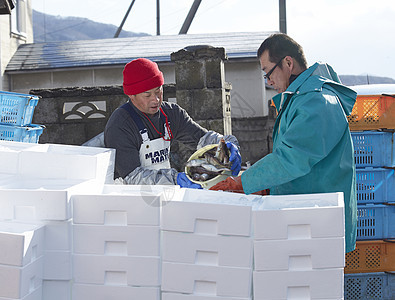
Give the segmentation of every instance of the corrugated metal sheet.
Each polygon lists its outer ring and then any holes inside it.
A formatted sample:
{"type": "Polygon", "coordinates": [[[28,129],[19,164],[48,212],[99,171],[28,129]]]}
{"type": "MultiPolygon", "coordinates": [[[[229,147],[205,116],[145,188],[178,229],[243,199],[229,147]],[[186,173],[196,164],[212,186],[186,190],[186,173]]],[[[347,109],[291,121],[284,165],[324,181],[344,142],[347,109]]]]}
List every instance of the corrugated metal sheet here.
{"type": "Polygon", "coordinates": [[[37,43],[21,45],[10,61],[5,72],[18,72],[35,71],[49,69],[83,67],[104,66],[108,65],[125,64],[131,60],[140,57],[144,57],[159,62],[163,62],[170,61],[170,54],[191,45],[210,45],[216,47],[224,47],[227,55],[229,59],[238,58],[251,58],[256,57],[256,52],[263,40],[269,36],[272,32],[250,32],[246,33],[229,33],[207,34],[198,34],[151,36],[90,40],[63,42],[37,43]]]}

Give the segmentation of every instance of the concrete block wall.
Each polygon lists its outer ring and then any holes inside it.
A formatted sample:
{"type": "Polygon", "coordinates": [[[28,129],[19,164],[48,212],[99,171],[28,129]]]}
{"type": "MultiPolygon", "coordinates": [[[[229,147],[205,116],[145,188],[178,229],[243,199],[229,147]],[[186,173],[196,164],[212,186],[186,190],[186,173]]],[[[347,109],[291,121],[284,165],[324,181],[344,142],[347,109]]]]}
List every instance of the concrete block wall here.
{"type": "Polygon", "coordinates": [[[176,76],[176,94],[177,102],[181,107],[185,108],[195,121],[205,123],[207,129],[212,130],[224,134],[232,134],[231,121],[230,98],[226,96],[230,91],[230,85],[225,82],[224,61],[227,59],[224,48],[216,48],[204,45],[201,45],[187,47],[171,54],[171,58],[176,64],[175,70],[176,76]],[[215,121],[210,123],[205,121],[215,121]]]}
{"type": "Polygon", "coordinates": [[[118,106],[127,101],[126,96],[121,93],[120,87],[113,87],[109,88],[101,87],[95,88],[68,88],[33,90],[29,92],[41,97],[34,112],[33,119],[33,124],[44,124],[46,128],[40,138],[40,143],[48,143],[78,145],[82,144],[102,131],[110,115],[118,106]]]}
{"type": "Polygon", "coordinates": [[[272,134],[273,122],[267,117],[258,117],[245,119],[240,118],[236,119],[232,119],[233,135],[236,136],[240,144],[243,163],[249,162],[252,164],[264,156],[268,154],[272,151],[272,134]]]}
{"type": "MultiPolygon", "coordinates": [[[[80,87],[49,89],[31,90],[30,93],[41,97],[35,109],[33,117],[33,123],[45,125],[46,128],[40,138],[40,143],[49,143],[75,145],[80,145],[102,132],[110,116],[114,110],[128,100],[127,96],[123,92],[122,86],[107,86],[105,87],[80,87]]],[[[174,85],[164,85],[165,99],[171,98],[175,98],[174,85]]]]}

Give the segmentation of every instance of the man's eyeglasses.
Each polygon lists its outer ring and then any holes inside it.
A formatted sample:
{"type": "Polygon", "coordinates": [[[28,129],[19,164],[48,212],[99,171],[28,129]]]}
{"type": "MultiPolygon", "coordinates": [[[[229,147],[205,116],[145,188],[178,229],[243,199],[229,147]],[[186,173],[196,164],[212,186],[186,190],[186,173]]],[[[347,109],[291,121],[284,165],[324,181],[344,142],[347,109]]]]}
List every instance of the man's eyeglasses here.
{"type": "Polygon", "coordinates": [[[270,80],[270,77],[272,73],[281,62],[285,57],[285,56],[281,58],[277,64],[275,64],[275,66],[271,69],[267,73],[263,75],[264,79],[270,80]]]}

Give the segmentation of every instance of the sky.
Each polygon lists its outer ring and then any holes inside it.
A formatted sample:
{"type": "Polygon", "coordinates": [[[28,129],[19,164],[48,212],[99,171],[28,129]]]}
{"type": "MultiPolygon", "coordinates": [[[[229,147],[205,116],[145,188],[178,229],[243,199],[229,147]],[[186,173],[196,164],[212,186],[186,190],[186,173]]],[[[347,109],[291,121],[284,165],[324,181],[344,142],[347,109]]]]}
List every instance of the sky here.
{"type": "MultiPolygon", "coordinates": [[[[329,63],[339,75],[358,75],[390,77],[395,79],[395,0],[287,0],[286,7],[287,33],[303,47],[309,66],[317,61],[329,63]]],[[[202,0],[188,33],[193,34],[237,32],[279,31],[279,0],[202,0]]],[[[126,0],[32,0],[33,9],[50,15],[83,17],[97,22],[111,24],[119,27],[132,1],[126,0]]],[[[177,35],[181,28],[194,0],[160,0],[160,35],[177,35]]],[[[157,0],[136,0],[123,27],[126,31],[141,32],[156,35],[156,6],[157,0]]]]}

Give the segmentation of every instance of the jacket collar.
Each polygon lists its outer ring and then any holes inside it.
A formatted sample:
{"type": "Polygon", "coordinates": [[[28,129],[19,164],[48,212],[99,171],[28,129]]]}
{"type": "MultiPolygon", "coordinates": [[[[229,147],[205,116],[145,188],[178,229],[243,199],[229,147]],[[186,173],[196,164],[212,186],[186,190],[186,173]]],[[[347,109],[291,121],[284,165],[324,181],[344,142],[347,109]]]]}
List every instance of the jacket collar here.
{"type": "Polygon", "coordinates": [[[328,89],[331,89],[338,97],[346,115],[350,115],[357,95],[355,91],[341,84],[339,77],[330,65],[317,62],[299,75],[289,86],[286,91],[277,95],[272,98],[278,112],[279,113],[286,103],[287,99],[291,98],[291,96],[295,94],[309,92],[315,90],[321,90],[323,85],[327,83],[328,89]]]}
{"type": "Polygon", "coordinates": [[[284,105],[284,101],[288,98],[288,96],[292,95],[297,92],[297,91],[304,82],[311,76],[318,66],[320,64],[316,63],[301,73],[289,86],[283,93],[278,94],[272,98],[276,108],[279,113],[284,105]]]}

